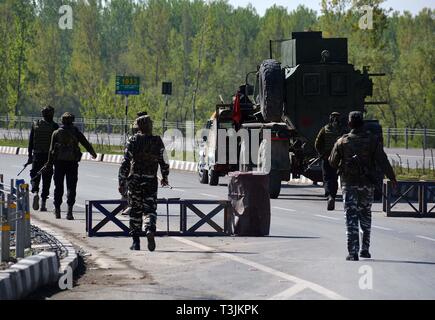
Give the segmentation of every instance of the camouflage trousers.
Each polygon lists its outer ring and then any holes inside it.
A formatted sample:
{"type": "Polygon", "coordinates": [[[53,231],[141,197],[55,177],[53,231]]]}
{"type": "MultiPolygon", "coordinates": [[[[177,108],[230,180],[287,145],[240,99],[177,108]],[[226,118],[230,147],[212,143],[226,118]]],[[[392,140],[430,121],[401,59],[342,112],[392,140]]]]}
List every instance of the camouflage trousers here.
{"type": "Polygon", "coordinates": [[[157,209],[157,195],[158,185],[156,176],[140,175],[135,174],[129,177],[128,182],[128,204],[131,208],[130,215],[130,235],[133,236],[139,235],[142,230],[143,221],[145,226],[145,231],[151,230],[152,231],[156,231],[157,209]]]}
{"type": "Polygon", "coordinates": [[[359,229],[361,226],[362,234],[362,250],[369,250],[370,243],[371,223],[372,220],[371,209],[373,201],[374,191],[373,187],[369,186],[360,187],[356,186],[343,186],[343,193],[344,209],[346,221],[347,235],[347,245],[349,254],[353,255],[358,254],[360,248],[359,229]]]}

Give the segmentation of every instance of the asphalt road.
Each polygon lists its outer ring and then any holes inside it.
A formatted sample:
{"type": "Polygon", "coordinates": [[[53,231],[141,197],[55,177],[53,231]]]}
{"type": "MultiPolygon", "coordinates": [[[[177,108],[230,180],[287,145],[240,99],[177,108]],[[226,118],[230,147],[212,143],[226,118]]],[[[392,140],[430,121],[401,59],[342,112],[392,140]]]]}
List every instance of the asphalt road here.
{"type": "MultiPolygon", "coordinates": [[[[88,270],[78,281],[73,290],[49,294],[52,299],[435,299],[435,219],[387,218],[380,210],[380,204],[374,204],[371,253],[373,258],[356,262],[345,262],[346,250],[345,228],[342,203],[338,203],[335,212],[327,212],[322,189],[314,186],[283,186],[281,199],[271,200],[272,212],[270,237],[158,237],[156,252],[147,252],[145,239],[141,252],[129,251],[130,239],[118,237],[88,238],[85,233],[84,210],[85,200],[119,198],[117,191],[117,165],[84,162],[80,165],[78,192],[75,221],[55,220],[51,213],[34,213],[32,218],[60,230],[74,243],[90,254],[87,258],[88,270]]],[[[227,199],[226,178],[219,187],[200,185],[195,174],[171,171],[170,182],[174,189],[159,188],[159,197],[175,197],[195,199],[227,199]]],[[[25,158],[16,156],[0,155],[0,173],[4,173],[7,179],[15,176],[25,158]]],[[[159,206],[159,228],[163,230],[166,226],[164,206],[159,206]]],[[[178,225],[176,208],[171,208],[171,228],[175,229],[178,225]]],[[[189,224],[194,222],[193,214],[188,214],[191,218],[189,224]]]]}

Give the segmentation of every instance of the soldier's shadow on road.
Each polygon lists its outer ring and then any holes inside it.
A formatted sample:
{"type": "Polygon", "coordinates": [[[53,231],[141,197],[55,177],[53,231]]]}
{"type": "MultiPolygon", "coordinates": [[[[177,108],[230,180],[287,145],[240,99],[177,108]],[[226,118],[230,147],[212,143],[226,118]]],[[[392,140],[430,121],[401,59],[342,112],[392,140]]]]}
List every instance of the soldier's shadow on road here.
{"type": "Polygon", "coordinates": [[[387,263],[406,264],[413,264],[430,265],[434,265],[435,267],[435,262],[419,261],[415,261],[399,260],[381,259],[369,259],[366,261],[374,262],[387,263]]]}

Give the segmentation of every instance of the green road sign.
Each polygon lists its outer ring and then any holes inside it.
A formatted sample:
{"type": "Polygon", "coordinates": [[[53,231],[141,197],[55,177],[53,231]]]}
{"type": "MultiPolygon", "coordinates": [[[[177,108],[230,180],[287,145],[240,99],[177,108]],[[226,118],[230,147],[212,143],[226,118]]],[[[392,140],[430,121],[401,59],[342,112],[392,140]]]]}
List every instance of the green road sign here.
{"type": "Polygon", "coordinates": [[[123,95],[139,95],[140,87],[140,79],[139,77],[129,76],[116,76],[116,94],[123,95]]]}

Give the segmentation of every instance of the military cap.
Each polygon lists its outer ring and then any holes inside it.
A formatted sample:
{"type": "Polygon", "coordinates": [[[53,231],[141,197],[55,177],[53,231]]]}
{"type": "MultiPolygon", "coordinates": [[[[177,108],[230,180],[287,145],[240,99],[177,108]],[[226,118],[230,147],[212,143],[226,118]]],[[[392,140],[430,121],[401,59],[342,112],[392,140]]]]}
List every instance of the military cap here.
{"type": "Polygon", "coordinates": [[[342,115],[338,112],[333,112],[329,115],[332,116],[338,116],[338,117],[342,115]]]}
{"type": "Polygon", "coordinates": [[[137,117],[145,116],[149,114],[145,111],[142,111],[137,113],[137,117]]]}
{"type": "Polygon", "coordinates": [[[349,123],[355,124],[355,125],[359,126],[363,124],[363,118],[364,120],[363,113],[359,111],[354,111],[349,113],[349,123]]]}

